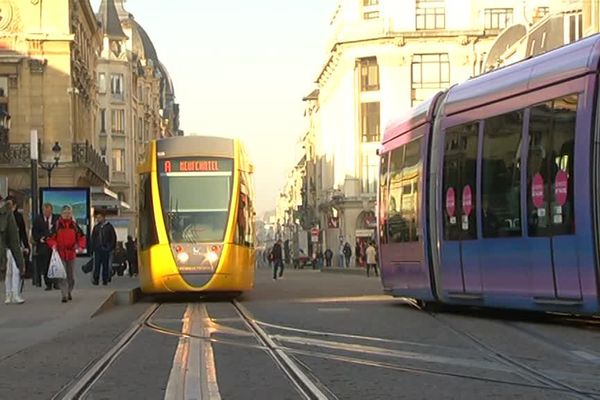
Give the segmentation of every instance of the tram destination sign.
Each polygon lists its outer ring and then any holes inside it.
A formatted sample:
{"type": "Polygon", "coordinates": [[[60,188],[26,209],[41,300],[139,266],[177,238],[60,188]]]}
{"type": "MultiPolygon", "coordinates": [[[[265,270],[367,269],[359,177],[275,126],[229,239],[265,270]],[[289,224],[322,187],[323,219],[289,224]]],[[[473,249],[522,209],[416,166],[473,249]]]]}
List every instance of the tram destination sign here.
{"type": "Polygon", "coordinates": [[[205,172],[230,172],[232,169],[232,161],[227,159],[205,158],[179,158],[175,159],[159,160],[159,168],[161,173],[190,172],[190,173],[205,172]]]}

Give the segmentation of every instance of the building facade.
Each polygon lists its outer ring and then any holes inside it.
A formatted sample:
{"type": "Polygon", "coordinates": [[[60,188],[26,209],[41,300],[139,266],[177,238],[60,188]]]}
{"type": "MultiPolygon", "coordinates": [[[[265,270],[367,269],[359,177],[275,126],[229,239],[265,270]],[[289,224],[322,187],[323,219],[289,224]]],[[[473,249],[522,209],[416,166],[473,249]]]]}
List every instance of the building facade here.
{"type": "MultiPolygon", "coordinates": [[[[51,2],[2,0],[0,4],[0,105],[2,113],[10,116],[10,125],[1,129],[3,148],[0,154],[0,175],[8,177],[8,190],[22,201],[27,212],[31,193],[30,144],[32,131],[36,131],[39,138],[39,160],[51,164],[60,156],[58,165],[52,172],[52,186],[105,186],[109,180],[108,167],[102,160],[95,145],[95,130],[97,115],[97,102],[96,75],[101,37],[100,29],[88,0],[64,0],[51,2]]],[[[46,173],[43,169],[39,169],[40,187],[48,183],[46,173]]]]}
{"type": "Polygon", "coordinates": [[[143,28],[124,7],[124,0],[103,0],[98,11],[98,18],[103,28],[103,45],[98,68],[97,83],[99,95],[99,116],[96,126],[96,139],[103,155],[110,167],[110,191],[116,195],[116,199],[107,201],[102,205],[110,211],[112,221],[118,228],[120,239],[129,234],[135,235],[138,200],[138,193],[136,167],[143,158],[149,140],[179,135],[179,108],[175,101],[174,87],[166,69],[157,56],[156,50],[149,36],[143,28]]]}
{"type": "Polygon", "coordinates": [[[312,225],[320,229],[319,244],[323,250],[330,247],[335,254],[341,241],[350,243],[354,250],[356,242],[365,243],[374,237],[377,223],[375,211],[379,164],[377,152],[386,124],[437,92],[485,71],[488,54],[499,34],[516,23],[530,26],[550,12],[550,0],[517,1],[513,0],[458,0],[448,1],[416,0],[399,2],[391,0],[343,0],[338,5],[331,22],[331,34],[328,42],[329,54],[316,80],[318,90],[305,98],[310,143],[305,169],[303,202],[299,209],[309,217],[312,225]]]}

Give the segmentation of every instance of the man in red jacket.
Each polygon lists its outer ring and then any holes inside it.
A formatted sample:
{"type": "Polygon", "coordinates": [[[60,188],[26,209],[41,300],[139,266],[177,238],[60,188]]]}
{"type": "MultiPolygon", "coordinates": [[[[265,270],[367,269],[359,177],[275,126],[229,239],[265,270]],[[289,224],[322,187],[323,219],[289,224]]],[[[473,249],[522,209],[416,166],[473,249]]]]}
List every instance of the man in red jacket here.
{"type": "Polygon", "coordinates": [[[48,246],[55,250],[57,250],[64,264],[67,276],[67,279],[61,280],[60,284],[62,295],[62,302],[65,303],[69,300],[72,300],[72,291],[74,287],[74,268],[77,251],[86,247],[86,238],[83,232],[72,216],[72,208],[69,206],[63,206],[60,217],[56,223],[53,231],[47,241],[48,246]]]}

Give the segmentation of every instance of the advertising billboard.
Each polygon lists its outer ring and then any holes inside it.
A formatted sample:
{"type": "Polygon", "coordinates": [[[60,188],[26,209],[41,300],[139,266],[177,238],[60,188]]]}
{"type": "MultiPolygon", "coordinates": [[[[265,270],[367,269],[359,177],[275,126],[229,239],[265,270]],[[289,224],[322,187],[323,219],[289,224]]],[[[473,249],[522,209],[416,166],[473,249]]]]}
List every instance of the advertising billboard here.
{"type": "Polygon", "coordinates": [[[62,187],[58,188],[40,188],[40,213],[42,212],[43,204],[49,203],[52,204],[54,213],[59,215],[63,206],[68,205],[73,209],[73,217],[86,236],[88,247],[79,255],[87,256],[89,252],[90,237],[91,231],[91,214],[90,189],[86,187],[62,187]]]}

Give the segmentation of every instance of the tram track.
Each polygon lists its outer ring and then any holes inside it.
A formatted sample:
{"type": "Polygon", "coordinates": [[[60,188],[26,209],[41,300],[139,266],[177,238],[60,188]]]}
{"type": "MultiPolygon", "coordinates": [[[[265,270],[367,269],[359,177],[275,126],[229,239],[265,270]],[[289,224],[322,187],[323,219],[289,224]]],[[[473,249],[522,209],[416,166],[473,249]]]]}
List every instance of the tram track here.
{"type": "Polygon", "coordinates": [[[159,310],[161,304],[153,304],[136,320],[128,330],[123,333],[118,341],[99,358],[89,364],[77,377],[62,388],[50,399],[55,400],[76,400],[84,398],[93,386],[106,372],[123,351],[131,344],[138,334],[142,331],[146,321],[150,320],[159,310]]]}
{"type": "Polygon", "coordinates": [[[425,309],[415,302],[408,302],[409,305],[425,313],[460,337],[469,342],[484,354],[494,359],[499,363],[513,369],[517,374],[530,382],[540,384],[546,388],[563,391],[578,399],[596,400],[600,399],[600,392],[583,390],[557,379],[502,352],[478,337],[457,326],[441,316],[431,311],[425,309]]]}

